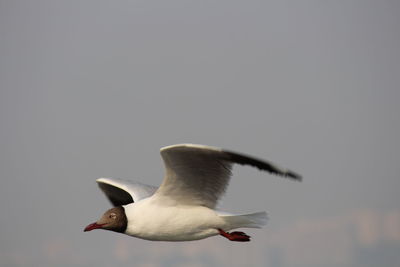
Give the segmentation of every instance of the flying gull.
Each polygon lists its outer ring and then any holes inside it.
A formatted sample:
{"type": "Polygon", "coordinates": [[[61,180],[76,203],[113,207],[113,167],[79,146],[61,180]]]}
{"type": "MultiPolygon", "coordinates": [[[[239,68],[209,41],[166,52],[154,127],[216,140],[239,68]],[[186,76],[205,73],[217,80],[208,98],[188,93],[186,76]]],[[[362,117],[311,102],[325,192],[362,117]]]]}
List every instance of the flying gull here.
{"type": "Polygon", "coordinates": [[[192,144],[180,144],[161,148],[160,152],[165,166],[165,177],[160,187],[151,186],[136,182],[126,181],[120,179],[106,178],[97,179],[98,185],[114,206],[106,212],[98,221],[87,226],[83,231],[90,231],[96,229],[101,229],[113,231],[148,240],[159,241],[186,241],[203,239],[211,236],[220,235],[232,241],[249,242],[251,237],[240,231],[228,232],[238,228],[260,228],[267,223],[267,212],[260,212],[249,214],[232,214],[216,210],[216,204],[228,185],[231,175],[231,170],[234,163],[253,166],[268,172],[295,180],[301,181],[301,176],[292,171],[277,166],[269,162],[245,155],[214,147],[192,144]]]}

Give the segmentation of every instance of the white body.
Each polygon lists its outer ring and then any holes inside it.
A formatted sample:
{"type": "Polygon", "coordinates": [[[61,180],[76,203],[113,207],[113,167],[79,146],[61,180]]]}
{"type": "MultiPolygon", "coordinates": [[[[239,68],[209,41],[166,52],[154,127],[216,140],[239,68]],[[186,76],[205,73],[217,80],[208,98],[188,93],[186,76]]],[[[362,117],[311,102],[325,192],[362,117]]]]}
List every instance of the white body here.
{"type": "Polygon", "coordinates": [[[247,215],[222,215],[218,212],[204,206],[166,205],[161,205],[151,197],[140,201],[124,206],[126,214],[129,220],[125,234],[148,240],[161,241],[182,241],[197,240],[220,234],[218,229],[223,229],[226,231],[240,227],[259,228],[266,223],[267,218],[265,212],[258,213],[247,215]]]}

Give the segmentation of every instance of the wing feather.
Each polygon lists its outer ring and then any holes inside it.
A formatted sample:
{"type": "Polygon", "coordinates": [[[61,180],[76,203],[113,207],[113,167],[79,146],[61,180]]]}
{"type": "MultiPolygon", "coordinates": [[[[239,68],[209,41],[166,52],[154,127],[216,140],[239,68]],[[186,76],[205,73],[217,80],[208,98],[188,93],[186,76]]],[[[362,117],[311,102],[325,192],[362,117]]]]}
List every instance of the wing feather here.
{"type": "Polygon", "coordinates": [[[301,181],[301,176],[289,170],[281,168],[271,163],[245,155],[208,146],[189,144],[183,144],[164,147],[160,151],[165,167],[165,176],[163,182],[158,190],[155,194],[159,199],[173,201],[177,204],[196,205],[201,205],[213,208],[216,206],[218,200],[224,192],[228,185],[231,174],[232,164],[235,163],[246,165],[250,165],[269,172],[297,180],[301,181]]]}
{"type": "Polygon", "coordinates": [[[114,206],[126,205],[130,203],[136,202],[144,198],[146,198],[154,194],[157,189],[157,187],[136,182],[113,178],[100,178],[96,180],[96,181],[101,189],[113,205],[114,206]]]}

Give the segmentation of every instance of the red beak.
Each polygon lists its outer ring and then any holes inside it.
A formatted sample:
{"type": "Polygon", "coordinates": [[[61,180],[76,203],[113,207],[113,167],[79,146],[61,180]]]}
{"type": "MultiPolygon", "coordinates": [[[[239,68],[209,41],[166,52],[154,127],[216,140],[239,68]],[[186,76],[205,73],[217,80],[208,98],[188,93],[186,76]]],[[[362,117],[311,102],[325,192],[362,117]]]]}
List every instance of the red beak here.
{"type": "Polygon", "coordinates": [[[89,225],[85,227],[84,232],[89,231],[96,229],[101,229],[104,224],[98,224],[95,222],[96,223],[89,224],[89,225]]]}

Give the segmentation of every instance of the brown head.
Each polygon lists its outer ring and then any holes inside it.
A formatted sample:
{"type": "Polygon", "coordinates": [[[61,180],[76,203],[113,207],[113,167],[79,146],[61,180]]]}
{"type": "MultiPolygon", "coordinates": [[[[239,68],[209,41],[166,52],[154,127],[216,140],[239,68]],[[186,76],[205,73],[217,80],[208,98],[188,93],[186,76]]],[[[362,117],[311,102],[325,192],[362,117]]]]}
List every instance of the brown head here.
{"type": "Polygon", "coordinates": [[[124,233],[127,227],[127,219],[124,208],[122,206],[118,206],[108,210],[103,215],[98,221],[89,225],[85,227],[84,231],[90,231],[96,229],[102,229],[109,230],[117,232],[124,233]]]}

